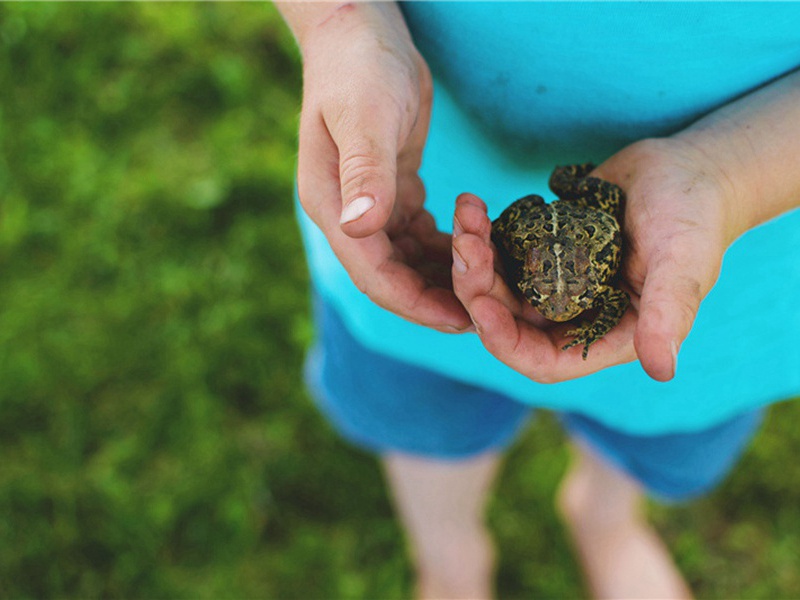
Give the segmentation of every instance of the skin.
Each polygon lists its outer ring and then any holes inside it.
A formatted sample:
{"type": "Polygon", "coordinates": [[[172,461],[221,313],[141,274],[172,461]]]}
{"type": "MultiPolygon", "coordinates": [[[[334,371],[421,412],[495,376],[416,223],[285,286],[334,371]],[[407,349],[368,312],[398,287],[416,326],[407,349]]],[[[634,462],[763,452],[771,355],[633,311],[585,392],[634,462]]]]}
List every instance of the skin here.
{"type": "MultiPolygon", "coordinates": [[[[547,323],[529,304],[521,305],[494,270],[495,256],[489,238],[490,223],[481,199],[464,194],[457,201],[453,238],[438,231],[424,205],[424,187],[417,174],[429,122],[432,92],[429,70],[414,47],[399,11],[392,3],[336,4],[299,2],[277,4],[302,48],[305,80],[298,167],[298,184],[302,206],[323,232],[357,286],[381,306],[412,321],[445,331],[467,331],[475,324],[485,346],[500,359],[536,381],[553,382],[569,379],[638,357],[649,375],[664,381],[674,376],[676,354],[694,319],[700,302],[716,280],[724,251],[742,232],[798,205],[800,201],[800,170],[792,162],[800,153],[800,75],[793,74],[737,101],[668,139],[646,140],[621,150],[593,173],[619,185],[628,193],[625,221],[630,250],[624,270],[633,305],[618,326],[594,346],[587,362],[576,352],[562,352],[564,326],[547,323]],[[365,196],[370,207],[355,218],[348,208],[365,196]]],[[[493,554],[481,513],[500,457],[491,454],[445,463],[400,456],[382,457],[396,502],[417,553],[421,597],[488,597],[493,554]],[[475,580],[463,580],[462,573],[481,573],[475,580]]],[[[587,452],[568,475],[559,502],[595,594],[601,597],[688,597],[689,593],[663,547],[640,512],[641,490],[587,452]],[[616,519],[613,532],[602,526],[611,514],[616,519]],[[642,573],[650,574],[643,594],[642,573]]]]}
{"type": "Polygon", "coordinates": [[[532,317],[509,292],[492,268],[493,250],[486,234],[485,205],[477,197],[464,194],[458,199],[455,217],[460,234],[454,241],[454,279],[456,292],[469,311],[487,348],[501,360],[533,379],[545,382],[559,381],[638,358],[647,372],[656,380],[665,381],[674,377],[678,350],[690,330],[700,303],[717,279],[724,252],[733,241],[750,228],[797,206],[800,198],[800,178],[791,158],[800,153],[800,75],[795,73],[723,109],[670,138],[646,140],[627,147],[600,166],[593,174],[620,185],[627,194],[625,227],[629,242],[623,272],[634,305],[619,325],[593,347],[594,355],[582,366],[577,355],[556,352],[564,329],[551,328],[532,317]]]}
{"type": "Polygon", "coordinates": [[[453,245],[454,264],[450,258],[450,236],[438,231],[424,204],[424,186],[417,174],[429,122],[432,94],[430,72],[412,42],[398,8],[390,3],[329,4],[325,3],[277,4],[296,36],[303,55],[305,82],[298,161],[298,182],[301,204],[325,235],[356,285],[379,305],[411,321],[449,332],[467,331],[474,322],[487,349],[499,359],[537,382],[560,382],[638,358],[649,376],[664,382],[674,376],[679,348],[689,331],[701,301],[716,280],[725,249],[746,230],[798,205],[800,194],[800,172],[788,157],[800,156],[800,74],[793,73],[713,113],[686,130],[669,138],[644,140],[621,150],[592,173],[623,187],[628,198],[624,225],[630,244],[624,272],[634,306],[616,328],[595,346],[587,362],[578,353],[562,353],[563,329],[552,328],[512,298],[493,270],[494,260],[483,203],[474,196],[462,195],[457,202],[453,245]],[[357,218],[340,224],[343,209],[359,198],[370,198],[373,205],[357,218]]]}
{"type": "Polygon", "coordinates": [[[297,38],[303,56],[304,90],[300,124],[298,166],[298,192],[303,209],[319,227],[356,285],[377,304],[411,321],[448,332],[461,332],[471,327],[469,316],[454,294],[450,278],[451,258],[451,237],[436,230],[432,216],[424,209],[425,189],[417,174],[428,129],[432,98],[432,83],[428,67],[414,46],[398,8],[392,3],[358,3],[342,5],[304,2],[276,4],[297,38]],[[361,198],[370,198],[375,204],[359,218],[341,224],[344,208],[361,198]]]}

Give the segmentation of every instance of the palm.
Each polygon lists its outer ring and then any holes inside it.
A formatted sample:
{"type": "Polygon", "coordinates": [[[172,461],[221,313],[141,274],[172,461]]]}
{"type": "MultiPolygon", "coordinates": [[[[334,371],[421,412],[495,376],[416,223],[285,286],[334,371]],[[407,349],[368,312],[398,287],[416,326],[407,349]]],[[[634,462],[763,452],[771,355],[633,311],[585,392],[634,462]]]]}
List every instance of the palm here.
{"type": "Polygon", "coordinates": [[[632,305],[618,325],[593,346],[587,361],[581,361],[580,353],[560,352],[567,326],[547,325],[511,292],[494,269],[494,257],[489,236],[490,225],[484,204],[474,196],[464,195],[459,200],[455,216],[465,234],[457,236],[453,247],[470,267],[466,273],[454,273],[455,291],[479,327],[484,345],[499,359],[520,372],[538,381],[559,381],[584,375],[611,365],[639,358],[646,371],[655,379],[666,380],[674,375],[674,355],[690,328],[700,302],[716,280],[723,252],[731,240],[725,239],[726,217],[723,190],[718,183],[721,178],[704,172],[691,151],[672,141],[636,143],[615,155],[593,173],[622,187],[627,195],[623,227],[626,236],[623,277],[631,294],[632,305]]]}

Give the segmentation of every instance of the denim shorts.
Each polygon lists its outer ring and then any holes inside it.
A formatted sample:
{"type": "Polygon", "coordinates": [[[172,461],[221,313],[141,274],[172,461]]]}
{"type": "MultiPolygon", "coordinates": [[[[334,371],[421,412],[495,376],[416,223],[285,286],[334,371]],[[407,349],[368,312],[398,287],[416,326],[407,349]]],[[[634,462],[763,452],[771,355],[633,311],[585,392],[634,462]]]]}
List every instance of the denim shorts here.
{"type": "MultiPolygon", "coordinates": [[[[489,451],[501,451],[510,445],[532,415],[533,408],[495,392],[463,383],[434,372],[377,353],[365,347],[349,332],[337,311],[317,296],[314,307],[318,339],[307,358],[306,379],[310,390],[321,410],[343,437],[358,446],[379,454],[395,452],[441,460],[465,459],[489,451]]],[[[559,413],[560,420],[569,435],[636,480],[653,495],[669,501],[683,500],[708,492],[730,471],[756,432],[762,420],[762,410],[745,413],[703,431],[652,436],[633,435],[612,429],[593,419],[574,413],[559,413]]]]}

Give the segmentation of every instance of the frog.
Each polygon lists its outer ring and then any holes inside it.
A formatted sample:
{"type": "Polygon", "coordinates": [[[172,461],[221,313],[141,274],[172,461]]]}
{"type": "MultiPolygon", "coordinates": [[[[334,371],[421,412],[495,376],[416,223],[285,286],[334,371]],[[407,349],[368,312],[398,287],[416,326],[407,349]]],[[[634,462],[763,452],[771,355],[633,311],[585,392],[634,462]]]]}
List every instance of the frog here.
{"type": "Polygon", "coordinates": [[[619,272],[623,250],[623,238],[620,224],[626,196],[620,187],[603,179],[589,175],[596,167],[591,163],[556,166],[549,179],[549,188],[558,198],[548,203],[538,194],[527,195],[512,203],[492,222],[491,237],[499,255],[507,283],[515,290],[546,319],[556,322],[571,321],[592,308],[596,311],[594,318],[583,322],[566,332],[566,336],[574,338],[562,350],[582,345],[581,357],[586,361],[590,346],[602,338],[617,325],[630,305],[630,295],[619,286],[619,272]]]}

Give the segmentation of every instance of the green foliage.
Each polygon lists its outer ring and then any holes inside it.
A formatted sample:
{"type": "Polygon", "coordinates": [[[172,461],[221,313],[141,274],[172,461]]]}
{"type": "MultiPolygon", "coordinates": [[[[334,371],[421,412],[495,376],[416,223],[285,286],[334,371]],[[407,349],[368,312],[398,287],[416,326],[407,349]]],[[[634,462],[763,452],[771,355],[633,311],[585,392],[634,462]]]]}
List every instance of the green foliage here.
{"type": "Polygon", "coordinates": [[[299,423],[288,408],[308,402],[298,386],[302,353],[310,338],[306,296],[306,274],[291,204],[298,79],[293,43],[270,6],[77,4],[0,6],[1,89],[0,238],[0,432],[4,460],[0,475],[1,579],[12,596],[212,596],[234,589],[241,556],[256,555],[270,514],[269,463],[281,455],[299,423]]]}
{"type": "MultiPolygon", "coordinates": [[[[344,446],[316,413],[301,385],[301,358],[311,339],[306,274],[291,201],[300,82],[295,46],[270,4],[33,3],[0,5],[0,534],[0,596],[15,598],[408,598],[411,594],[411,575],[402,540],[374,460],[344,446]]],[[[800,449],[795,405],[780,406],[735,476],[714,496],[685,508],[654,508],[654,517],[701,596],[769,598],[800,596],[796,558],[800,549],[800,476],[789,467],[800,449]]],[[[490,514],[502,553],[498,585],[502,598],[571,598],[584,594],[579,574],[552,506],[552,496],[568,459],[565,443],[552,419],[544,417],[513,451],[490,514]]]]}

